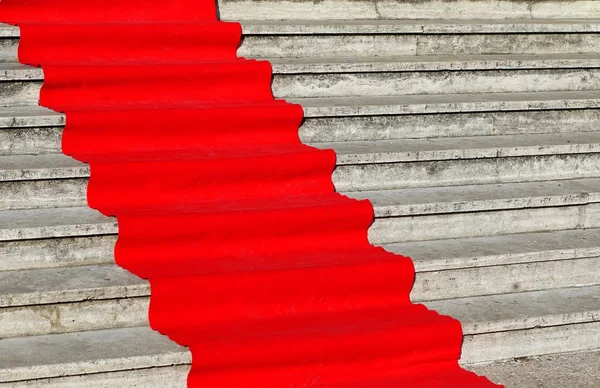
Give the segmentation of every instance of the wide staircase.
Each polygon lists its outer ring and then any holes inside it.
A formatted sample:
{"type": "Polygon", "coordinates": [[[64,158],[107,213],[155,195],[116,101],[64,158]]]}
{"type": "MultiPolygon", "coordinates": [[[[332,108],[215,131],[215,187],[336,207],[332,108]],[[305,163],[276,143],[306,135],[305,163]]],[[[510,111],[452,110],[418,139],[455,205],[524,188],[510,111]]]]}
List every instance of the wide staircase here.
{"type": "MultiPolygon", "coordinates": [[[[462,362],[466,366],[527,356],[600,349],[600,1],[542,1],[500,0],[412,1],[336,0],[312,1],[220,0],[221,19],[242,21],[244,33],[239,56],[271,60],[274,69],[273,94],[303,105],[306,118],[299,135],[307,144],[336,150],[339,156],[333,178],[338,191],[374,202],[376,220],[370,230],[370,242],[413,258],[418,272],[411,299],[462,321],[465,335],[462,362]]],[[[37,106],[43,70],[17,64],[19,28],[0,24],[0,387],[184,387],[190,361],[190,353],[147,327],[149,285],[112,263],[118,223],[86,207],[87,166],[61,154],[61,135],[65,116],[37,106]]]]}

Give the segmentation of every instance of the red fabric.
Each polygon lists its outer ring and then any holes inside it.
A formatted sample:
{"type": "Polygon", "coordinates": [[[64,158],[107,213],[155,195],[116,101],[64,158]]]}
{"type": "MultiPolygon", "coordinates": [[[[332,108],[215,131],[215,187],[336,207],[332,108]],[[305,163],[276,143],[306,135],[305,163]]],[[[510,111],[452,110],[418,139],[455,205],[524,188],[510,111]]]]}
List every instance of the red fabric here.
{"type": "Polygon", "coordinates": [[[302,108],[273,98],[270,88],[271,68],[268,62],[247,60],[235,57],[242,31],[238,24],[217,21],[214,0],[155,1],[151,0],[3,0],[0,4],[1,20],[21,26],[20,61],[43,67],[45,75],[40,104],[66,113],[67,121],[63,139],[63,152],[91,165],[88,199],[90,206],[119,220],[119,237],[115,252],[117,264],[150,281],[152,293],[149,315],[150,326],[192,350],[193,363],[188,382],[191,387],[486,387],[494,384],[458,367],[462,337],[460,322],[411,303],[408,297],[415,277],[412,261],[368,244],[367,231],[373,220],[373,209],[368,201],[357,201],[335,193],[331,178],[336,154],[302,145],[297,132],[303,117],[302,108]]]}

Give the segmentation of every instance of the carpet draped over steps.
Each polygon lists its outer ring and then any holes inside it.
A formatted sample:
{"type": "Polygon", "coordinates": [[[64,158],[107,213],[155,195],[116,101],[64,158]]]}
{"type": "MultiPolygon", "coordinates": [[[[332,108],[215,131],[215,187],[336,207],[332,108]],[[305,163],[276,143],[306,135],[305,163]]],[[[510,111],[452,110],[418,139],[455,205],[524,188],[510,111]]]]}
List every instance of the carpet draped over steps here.
{"type": "Polygon", "coordinates": [[[409,295],[415,277],[412,261],[368,244],[367,231],[374,218],[372,204],[336,194],[331,180],[336,158],[332,150],[318,150],[301,143],[297,132],[303,118],[302,107],[272,98],[270,63],[236,57],[241,35],[241,25],[217,20],[214,0],[3,0],[0,4],[0,19],[21,26],[20,62],[43,67],[45,78],[39,104],[66,114],[63,152],[92,166],[87,198],[91,207],[119,220],[119,236],[115,253],[117,263],[151,283],[150,326],[191,350],[193,361],[187,384],[191,387],[335,387],[339,388],[430,387],[490,387],[494,384],[458,367],[462,338],[460,323],[410,302],[409,295]]]}

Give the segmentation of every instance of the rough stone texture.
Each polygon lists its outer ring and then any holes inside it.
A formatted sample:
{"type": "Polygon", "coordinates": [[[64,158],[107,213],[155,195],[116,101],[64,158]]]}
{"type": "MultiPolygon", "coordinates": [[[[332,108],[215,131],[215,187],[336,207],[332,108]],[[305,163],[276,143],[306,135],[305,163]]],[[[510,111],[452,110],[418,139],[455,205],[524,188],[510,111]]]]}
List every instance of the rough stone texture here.
{"type": "Polygon", "coordinates": [[[524,156],[558,155],[565,154],[596,153],[600,151],[600,132],[524,135],[453,138],[425,139],[410,139],[370,142],[319,143],[315,146],[325,149],[332,148],[337,152],[337,166],[346,165],[422,161],[494,158],[500,158],[524,156]]]}
{"type": "Polygon", "coordinates": [[[334,172],[333,177],[336,187],[340,191],[354,191],[400,189],[407,188],[499,183],[520,182],[529,181],[533,178],[538,181],[586,178],[592,178],[597,176],[597,167],[600,162],[600,154],[567,155],[538,156],[460,160],[410,162],[364,165],[351,165],[338,167],[334,172]]]}
{"type": "Polygon", "coordinates": [[[60,207],[78,207],[87,206],[86,196],[87,186],[87,179],[62,179],[4,182],[0,183],[0,211],[5,210],[60,207]]]}
{"type": "Polygon", "coordinates": [[[419,72],[395,72],[324,74],[305,74],[275,75],[273,79],[273,92],[277,98],[295,98],[310,95],[314,97],[348,97],[400,95],[425,95],[443,93],[459,94],[470,93],[490,93],[550,91],[590,91],[600,89],[600,69],[562,69],[542,70],[510,70],[458,72],[454,71],[419,72]]]}
{"type": "Polygon", "coordinates": [[[512,264],[542,262],[583,258],[600,257],[600,229],[577,229],[546,232],[525,233],[458,239],[452,239],[388,244],[384,245],[384,249],[401,254],[406,255],[412,258],[418,271],[422,272],[447,270],[472,267],[500,266],[512,264]]]}
{"type": "Polygon", "coordinates": [[[597,108],[600,103],[600,91],[591,92],[580,91],[578,92],[553,92],[468,94],[429,95],[425,96],[417,95],[367,97],[360,98],[356,97],[308,98],[302,98],[290,99],[290,101],[301,104],[307,117],[356,116],[369,115],[424,114],[430,113],[501,111],[575,109],[597,108]]]}
{"type": "Polygon", "coordinates": [[[297,19],[298,15],[316,20],[331,19],[352,19],[356,18],[367,19],[452,19],[475,18],[497,19],[518,18],[522,19],[539,18],[597,18],[600,14],[600,5],[594,0],[560,0],[550,1],[528,0],[415,0],[409,1],[387,0],[326,0],[315,2],[308,0],[286,0],[275,3],[265,0],[222,0],[218,2],[221,15],[225,20],[264,20],[297,19]]]}
{"type": "Polygon", "coordinates": [[[11,338],[0,341],[0,382],[5,382],[117,371],[176,365],[190,364],[191,358],[189,352],[147,327],[140,328],[127,328],[31,337],[11,338]]]}
{"type": "Polygon", "coordinates": [[[526,357],[504,362],[485,365],[470,366],[467,368],[498,383],[502,384],[507,388],[563,388],[567,387],[588,388],[596,388],[600,386],[600,352],[592,353],[575,353],[560,355],[549,355],[534,357],[526,357]]]}
{"type": "Polygon", "coordinates": [[[44,304],[52,304],[64,302],[72,302],[145,296],[149,296],[149,284],[144,280],[115,265],[107,265],[103,266],[82,266],[62,268],[53,268],[0,272],[0,307],[28,306],[44,304]]]}
{"type": "Polygon", "coordinates": [[[145,297],[98,300],[78,302],[13,307],[0,309],[0,337],[4,338],[66,333],[79,331],[100,330],[116,328],[146,326],[148,322],[148,316],[149,298],[145,297]]]}
{"type": "Polygon", "coordinates": [[[369,239],[374,245],[386,244],[398,242],[421,241],[440,239],[448,239],[491,236],[504,234],[525,233],[571,229],[584,228],[586,224],[582,219],[583,208],[590,205],[574,206],[495,211],[490,212],[454,213],[443,216],[435,215],[412,217],[401,217],[376,219],[369,231],[369,239]]]}
{"type": "Polygon", "coordinates": [[[61,142],[63,127],[35,127],[33,128],[0,128],[0,156],[15,155],[27,155],[50,154],[61,153],[61,142]]]}
{"type": "Polygon", "coordinates": [[[0,271],[11,271],[25,269],[67,267],[83,265],[96,265],[114,263],[113,252],[117,237],[112,235],[31,240],[20,240],[4,242],[0,241],[0,271]]]}
{"type": "Polygon", "coordinates": [[[36,127],[57,127],[65,124],[65,117],[64,115],[36,105],[37,106],[17,106],[3,107],[0,110],[0,128],[36,127]]]}
{"type": "Polygon", "coordinates": [[[25,381],[6,384],[0,383],[0,387],[23,388],[32,388],[36,387],[53,388],[113,388],[117,387],[138,388],[185,388],[189,369],[188,365],[164,367],[157,368],[139,369],[130,371],[102,373],[82,376],[73,376],[61,378],[45,379],[33,381],[25,381]]]}
{"type": "Polygon", "coordinates": [[[33,180],[70,178],[85,177],[89,176],[89,167],[85,164],[63,154],[44,154],[40,155],[12,155],[0,157],[0,182],[5,181],[33,180]]]}
{"type": "Polygon", "coordinates": [[[537,207],[545,207],[575,205],[581,205],[594,202],[600,199],[600,178],[574,180],[535,182],[447,187],[439,187],[398,190],[368,191],[346,193],[346,195],[359,199],[369,199],[374,205],[376,218],[432,214],[443,214],[459,212],[488,211],[537,207]]]}
{"type": "Polygon", "coordinates": [[[76,207],[71,208],[37,209],[6,211],[0,212],[0,241],[66,237],[117,234],[117,223],[115,219],[107,217],[94,210],[87,208],[76,207]]]}
{"type": "Polygon", "coordinates": [[[516,33],[508,35],[496,34],[431,34],[427,35],[371,34],[359,34],[356,30],[355,35],[346,34],[332,35],[247,35],[238,51],[238,55],[245,57],[260,58],[289,58],[312,57],[316,58],[358,56],[369,57],[403,55],[472,55],[495,54],[535,54],[570,53],[591,54],[595,53],[600,42],[600,35],[596,33],[571,34],[567,33],[537,34],[516,33]]]}
{"type": "Polygon", "coordinates": [[[588,110],[561,110],[461,113],[371,116],[307,118],[300,129],[300,135],[303,141],[308,143],[399,139],[504,135],[595,131],[597,123],[600,119],[600,110],[590,109],[588,110]]]}

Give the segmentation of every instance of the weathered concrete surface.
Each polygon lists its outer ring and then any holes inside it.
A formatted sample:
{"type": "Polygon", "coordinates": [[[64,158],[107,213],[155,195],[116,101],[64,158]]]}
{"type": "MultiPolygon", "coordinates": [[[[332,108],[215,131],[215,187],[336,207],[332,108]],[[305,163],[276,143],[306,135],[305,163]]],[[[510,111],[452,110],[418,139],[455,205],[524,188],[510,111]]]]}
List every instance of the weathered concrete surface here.
{"type": "Polygon", "coordinates": [[[187,364],[191,361],[189,352],[147,327],[140,328],[128,328],[82,332],[43,336],[3,339],[0,343],[0,382],[5,382],[118,371],[187,364]]]}
{"type": "Polygon", "coordinates": [[[559,355],[549,355],[534,357],[527,357],[500,363],[486,365],[468,366],[469,369],[481,375],[485,375],[496,383],[502,384],[507,388],[563,388],[567,387],[588,388],[596,388],[600,386],[600,351],[591,353],[575,353],[559,355]]]}
{"type": "Polygon", "coordinates": [[[189,365],[142,369],[120,372],[111,372],[80,376],[73,376],[61,378],[44,379],[32,381],[25,381],[9,383],[4,384],[0,383],[0,387],[21,388],[79,388],[83,387],[90,388],[113,388],[117,387],[138,388],[183,388],[187,387],[186,381],[190,369],[189,365]]]}
{"type": "Polygon", "coordinates": [[[289,0],[274,2],[266,0],[219,0],[219,6],[221,17],[228,20],[265,20],[297,19],[300,14],[304,18],[317,20],[338,19],[472,19],[480,18],[493,19],[568,18],[597,18],[600,14],[600,5],[594,0],[556,0],[552,1],[526,0],[423,0],[409,1],[387,0],[327,0],[315,2],[311,0],[289,0]]]}
{"type": "Polygon", "coordinates": [[[24,210],[2,211],[0,219],[0,241],[35,239],[49,238],[111,234],[117,234],[117,223],[115,219],[107,217],[96,211],[86,207],[73,207],[75,208],[33,209],[24,210]]]}
{"type": "Polygon", "coordinates": [[[0,241],[0,271],[12,271],[24,269],[67,267],[83,265],[100,265],[114,262],[113,252],[117,237],[114,233],[108,235],[29,240],[0,241]]]}
{"type": "Polygon", "coordinates": [[[40,208],[65,207],[78,207],[87,206],[86,195],[88,179],[77,179],[40,180],[4,182],[0,183],[0,211],[5,210],[10,210],[40,208]]]}
{"type": "Polygon", "coordinates": [[[600,35],[596,33],[585,33],[577,34],[563,33],[541,34],[518,33],[506,35],[498,34],[432,34],[428,35],[372,34],[359,34],[353,31],[357,35],[346,34],[336,35],[332,34],[314,35],[247,35],[238,51],[239,56],[251,58],[290,58],[311,57],[316,58],[357,56],[370,57],[402,55],[472,55],[495,54],[510,54],[595,53],[600,42],[600,35]]]}

